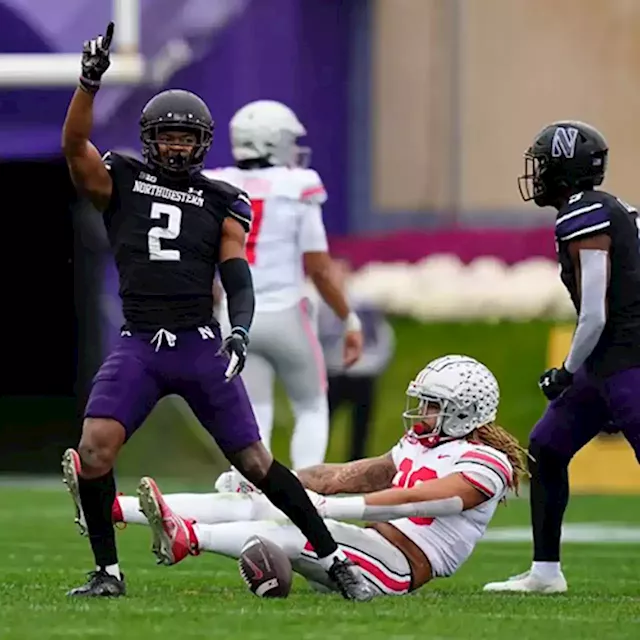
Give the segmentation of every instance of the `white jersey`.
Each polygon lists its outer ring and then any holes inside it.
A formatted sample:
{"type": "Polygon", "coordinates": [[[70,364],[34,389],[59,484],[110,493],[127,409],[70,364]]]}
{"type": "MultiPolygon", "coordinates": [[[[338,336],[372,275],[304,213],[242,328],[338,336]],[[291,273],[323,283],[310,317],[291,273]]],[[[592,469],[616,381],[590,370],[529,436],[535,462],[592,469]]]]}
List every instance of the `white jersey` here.
{"type": "Polygon", "coordinates": [[[513,479],[513,469],[506,455],[491,447],[463,440],[457,440],[445,443],[433,448],[426,447],[407,435],[392,450],[393,459],[398,471],[393,480],[393,487],[410,488],[416,484],[455,473],[461,473],[477,488],[489,497],[478,507],[466,510],[457,515],[434,518],[403,518],[390,522],[417,545],[429,559],[435,576],[448,576],[453,574],[471,554],[478,540],[483,536],[499,502],[504,496],[513,479]]]}
{"type": "Polygon", "coordinates": [[[226,182],[245,191],[253,202],[253,223],[247,239],[247,257],[252,273],[256,302],[256,312],[280,310],[296,306],[305,295],[305,279],[303,265],[303,254],[309,252],[327,252],[328,248],[321,207],[327,198],[325,189],[317,172],[311,169],[276,167],[241,170],[237,166],[203,171],[204,176],[226,182]]]}

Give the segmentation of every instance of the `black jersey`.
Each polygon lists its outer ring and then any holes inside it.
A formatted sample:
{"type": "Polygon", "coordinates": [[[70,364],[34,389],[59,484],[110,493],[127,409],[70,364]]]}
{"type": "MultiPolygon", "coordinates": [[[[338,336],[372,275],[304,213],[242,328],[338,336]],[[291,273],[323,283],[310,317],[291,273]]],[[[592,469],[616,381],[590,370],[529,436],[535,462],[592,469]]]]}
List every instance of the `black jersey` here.
{"type": "Polygon", "coordinates": [[[138,160],[114,153],[107,153],[104,160],[113,180],[112,198],[103,216],[119,274],[120,290],[127,327],[134,330],[155,331],[161,328],[171,331],[205,325],[211,322],[213,309],[212,288],[219,257],[223,220],[229,216],[235,217],[248,232],[251,224],[251,204],[245,193],[226,183],[209,179],[198,173],[182,181],[170,180],[138,160]]]}
{"type": "Polygon", "coordinates": [[[611,240],[610,257],[610,282],[608,292],[608,315],[605,327],[597,346],[587,360],[587,367],[594,372],[605,376],[620,370],[640,366],[640,220],[634,207],[603,191],[588,191],[572,196],[568,204],[559,211],[556,220],[556,241],[558,257],[561,269],[561,278],[569,293],[577,312],[580,308],[579,291],[568,247],[572,241],[603,233],[609,235],[611,240]]]}

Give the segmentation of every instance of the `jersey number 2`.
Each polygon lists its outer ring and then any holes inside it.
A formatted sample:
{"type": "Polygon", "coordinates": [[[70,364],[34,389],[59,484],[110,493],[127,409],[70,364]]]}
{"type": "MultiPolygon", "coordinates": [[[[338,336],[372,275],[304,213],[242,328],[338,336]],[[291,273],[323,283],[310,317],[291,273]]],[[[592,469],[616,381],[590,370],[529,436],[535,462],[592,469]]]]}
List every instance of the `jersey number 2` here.
{"type": "MultiPolygon", "coordinates": [[[[413,461],[409,458],[404,458],[401,462],[398,468],[398,472],[394,484],[399,488],[411,488],[419,482],[425,482],[437,478],[437,473],[431,469],[424,466],[414,470],[413,461]]],[[[417,517],[413,517],[408,519],[416,525],[429,525],[433,522],[434,518],[417,517]]]]}
{"type": "Polygon", "coordinates": [[[164,216],[168,217],[167,227],[155,226],[150,229],[148,233],[148,245],[149,259],[155,261],[180,261],[181,257],[179,249],[163,249],[161,245],[161,239],[172,240],[178,239],[181,229],[181,224],[182,212],[180,208],[174,205],[154,202],[151,207],[150,214],[151,219],[160,219],[164,216]]]}

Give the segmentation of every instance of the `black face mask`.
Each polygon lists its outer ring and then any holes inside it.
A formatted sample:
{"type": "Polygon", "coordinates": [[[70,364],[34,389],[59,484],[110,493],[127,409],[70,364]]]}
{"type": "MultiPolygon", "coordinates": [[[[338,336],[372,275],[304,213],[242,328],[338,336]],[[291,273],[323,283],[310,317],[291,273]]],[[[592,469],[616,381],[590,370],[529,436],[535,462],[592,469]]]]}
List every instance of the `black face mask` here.
{"type": "Polygon", "coordinates": [[[165,130],[178,131],[183,131],[196,135],[196,143],[188,150],[171,150],[171,143],[159,139],[159,134],[163,131],[157,125],[143,129],[141,136],[143,143],[143,154],[147,162],[153,165],[164,174],[170,177],[182,177],[201,170],[206,154],[211,146],[212,136],[211,132],[203,127],[195,126],[183,129],[178,127],[166,127],[165,130]],[[162,153],[160,147],[164,145],[169,145],[167,153],[162,153]]]}
{"type": "Polygon", "coordinates": [[[543,207],[551,205],[553,200],[557,196],[553,192],[553,182],[551,174],[552,172],[547,159],[545,156],[535,156],[530,152],[526,152],[524,157],[525,163],[525,168],[524,172],[518,179],[518,187],[522,200],[526,202],[533,200],[537,206],[543,207]]]}

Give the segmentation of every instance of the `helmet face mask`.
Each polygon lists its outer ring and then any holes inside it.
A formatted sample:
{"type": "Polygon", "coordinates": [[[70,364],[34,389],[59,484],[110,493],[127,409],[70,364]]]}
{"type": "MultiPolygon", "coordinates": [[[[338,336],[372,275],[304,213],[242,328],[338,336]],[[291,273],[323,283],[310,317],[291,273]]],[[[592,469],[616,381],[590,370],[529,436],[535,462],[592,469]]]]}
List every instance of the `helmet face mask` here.
{"type": "Polygon", "coordinates": [[[211,146],[212,136],[204,127],[182,127],[169,124],[151,126],[142,129],[141,134],[145,159],[166,173],[176,175],[185,174],[202,167],[206,154],[211,146]]]}
{"type": "Polygon", "coordinates": [[[548,159],[544,156],[535,156],[530,149],[524,154],[525,168],[524,172],[518,179],[518,185],[521,197],[526,202],[533,200],[539,206],[547,206],[549,194],[545,180],[545,173],[548,167],[548,159]]]}
{"type": "Polygon", "coordinates": [[[459,405],[453,400],[423,394],[413,397],[408,392],[403,417],[405,431],[414,438],[428,442],[434,440],[441,441],[443,437],[449,439],[455,439],[463,437],[479,426],[475,412],[476,406],[464,407],[459,405]]]}
{"type": "Polygon", "coordinates": [[[141,139],[145,161],[152,165],[162,173],[170,177],[183,177],[200,170],[212,143],[214,124],[207,106],[199,97],[192,93],[180,90],[171,90],[160,93],[150,100],[143,110],[140,122],[141,139]]]}

